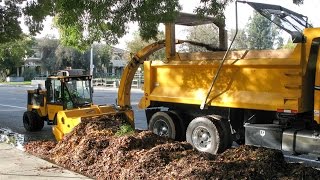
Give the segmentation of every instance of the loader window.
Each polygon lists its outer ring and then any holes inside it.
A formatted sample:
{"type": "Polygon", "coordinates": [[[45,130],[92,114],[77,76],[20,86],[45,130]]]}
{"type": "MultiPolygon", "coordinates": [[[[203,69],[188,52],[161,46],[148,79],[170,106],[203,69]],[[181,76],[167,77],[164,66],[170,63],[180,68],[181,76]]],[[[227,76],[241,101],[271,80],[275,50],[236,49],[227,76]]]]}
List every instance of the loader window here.
{"type": "Polygon", "coordinates": [[[62,93],[61,84],[60,80],[56,79],[57,80],[51,80],[50,85],[49,83],[48,94],[48,101],[51,103],[61,103],[61,99],[62,93]]]}
{"type": "Polygon", "coordinates": [[[89,105],[92,103],[92,98],[91,93],[90,80],[74,79],[67,82],[66,83],[65,87],[66,87],[65,91],[65,95],[69,97],[65,98],[67,99],[67,103],[66,105],[67,109],[89,105]]]}

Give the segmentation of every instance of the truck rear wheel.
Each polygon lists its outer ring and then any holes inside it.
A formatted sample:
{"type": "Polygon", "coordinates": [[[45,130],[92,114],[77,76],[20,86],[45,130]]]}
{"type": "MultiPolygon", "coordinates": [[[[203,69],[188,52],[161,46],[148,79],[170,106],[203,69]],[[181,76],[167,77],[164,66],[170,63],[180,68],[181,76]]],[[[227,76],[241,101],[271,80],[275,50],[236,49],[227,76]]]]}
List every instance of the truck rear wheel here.
{"type": "Polygon", "coordinates": [[[23,120],[24,128],[28,131],[32,132],[39,131],[43,128],[44,124],[44,121],[40,118],[36,112],[30,111],[26,111],[25,113],[24,111],[23,120]]]}
{"type": "Polygon", "coordinates": [[[233,139],[232,141],[231,129],[230,124],[227,119],[221,117],[221,116],[214,115],[211,115],[207,116],[207,117],[212,120],[217,121],[218,124],[219,122],[222,128],[222,132],[223,130],[224,136],[223,140],[224,148],[223,146],[224,150],[225,150],[231,147],[232,145],[233,139]]]}
{"type": "Polygon", "coordinates": [[[226,145],[224,140],[225,136],[225,134],[223,130],[221,122],[220,121],[216,119],[204,116],[202,117],[198,117],[192,120],[188,126],[186,133],[186,139],[193,147],[199,151],[203,152],[207,152],[213,154],[221,153],[222,152],[226,149],[227,145],[226,145]]]}
{"type": "Polygon", "coordinates": [[[177,128],[175,120],[174,122],[173,114],[166,112],[160,111],[162,112],[157,112],[154,114],[153,114],[151,118],[148,126],[149,130],[156,134],[160,136],[167,137],[172,138],[170,139],[175,139],[177,134],[176,128],[177,128]]]}

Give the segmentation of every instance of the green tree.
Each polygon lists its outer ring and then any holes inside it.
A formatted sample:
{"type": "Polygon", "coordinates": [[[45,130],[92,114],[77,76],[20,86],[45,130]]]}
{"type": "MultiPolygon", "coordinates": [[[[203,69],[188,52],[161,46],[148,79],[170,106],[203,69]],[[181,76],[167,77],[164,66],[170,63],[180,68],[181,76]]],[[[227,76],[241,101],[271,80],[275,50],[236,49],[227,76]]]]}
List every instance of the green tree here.
{"type": "MultiPolygon", "coordinates": [[[[59,44],[54,53],[55,53],[55,60],[54,65],[55,67],[55,71],[59,70],[64,69],[67,67],[70,67],[74,69],[83,69],[89,73],[90,63],[91,49],[89,49],[84,52],[82,52],[77,49],[76,48],[63,46],[62,44],[59,44]]],[[[95,66],[95,72],[98,73],[103,73],[105,68],[106,67],[107,67],[111,59],[111,47],[108,45],[99,44],[95,44],[93,47],[93,62],[95,66]]]]}
{"type": "Polygon", "coordinates": [[[289,38],[286,44],[284,44],[282,48],[287,49],[293,49],[297,46],[292,42],[291,38],[289,38]]]}
{"type": "Polygon", "coordinates": [[[0,6],[0,44],[5,43],[7,43],[13,40],[20,39],[23,37],[22,34],[22,30],[20,26],[18,18],[21,17],[21,11],[17,4],[16,5],[17,1],[13,0],[14,1],[5,1],[5,6],[0,6]]]}
{"type": "MultiPolygon", "coordinates": [[[[130,41],[126,42],[127,49],[128,49],[131,54],[135,54],[136,53],[144,47],[156,41],[154,40],[148,40],[150,41],[143,40],[139,33],[140,32],[134,32],[133,35],[133,39],[130,41]]],[[[149,60],[163,60],[165,57],[165,51],[166,50],[162,49],[152,54],[149,58],[149,60]]],[[[156,39],[163,40],[164,40],[164,32],[160,31],[156,38],[156,39]]],[[[130,59],[129,57],[128,59],[130,59]]]]}
{"type": "MultiPolygon", "coordinates": [[[[102,39],[109,44],[117,43],[118,38],[122,37],[126,33],[129,28],[128,23],[134,21],[138,22],[140,29],[140,35],[146,39],[150,39],[155,38],[158,32],[158,24],[161,22],[173,21],[173,20],[180,8],[178,0],[160,0],[156,1],[152,0],[137,1],[139,0],[127,1],[120,1],[116,0],[100,1],[74,0],[56,0],[51,3],[53,6],[52,13],[56,14],[55,23],[60,30],[61,40],[64,44],[76,47],[82,50],[86,49],[94,42],[98,42],[102,39]]],[[[39,1],[31,3],[29,7],[36,9],[40,7],[47,7],[48,3],[42,3],[39,1]]],[[[33,17],[33,11],[30,11],[30,17],[33,17]]],[[[48,15],[50,11],[46,11],[48,15]]],[[[45,9],[50,10],[50,8],[45,9]]]]}
{"type": "Polygon", "coordinates": [[[59,40],[54,38],[48,37],[44,37],[46,38],[38,39],[37,42],[39,47],[41,52],[42,52],[42,57],[41,59],[42,63],[49,72],[50,73],[52,73],[58,70],[58,68],[56,65],[57,58],[56,57],[55,52],[57,49],[59,45],[59,40]]]}
{"type": "MultiPolygon", "coordinates": [[[[213,24],[209,24],[205,25],[202,25],[189,27],[186,31],[187,35],[186,39],[188,40],[202,43],[207,44],[213,47],[218,47],[219,43],[218,28],[213,24]]],[[[185,44],[183,48],[184,49],[189,52],[206,51],[207,51],[207,49],[203,47],[193,45],[189,44],[185,44]]]]}
{"type": "MultiPolygon", "coordinates": [[[[147,40],[155,38],[158,32],[158,24],[161,22],[173,21],[180,9],[179,0],[146,0],[142,1],[138,0],[125,1],[111,0],[100,1],[98,0],[5,0],[0,7],[0,29],[3,29],[0,33],[0,43],[7,42],[11,40],[21,38],[21,28],[19,25],[20,18],[24,16],[24,22],[29,28],[31,35],[40,32],[43,28],[43,22],[46,16],[55,16],[55,22],[60,31],[62,41],[64,44],[74,46],[84,50],[95,41],[98,42],[102,39],[109,44],[116,43],[118,38],[126,34],[129,27],[128,23],[134,21],[138,22],[140,29],[140,35],[147,40]]],[[[211,15],[217,18],[222,26],[224,26],[224,17],[223,12],[227,4],[234,0],[200,0],[199,6],[194,11],[201,15],[211,15]]],[[[301,4],[304,0],[293,0],[293,3],[301,4]]]]}
{"type": "Polygon", "coordinates": [[[251,18],[247,26],[248,47],[250,49],[273,49],[275,45],[279,47],[283,46],[278,44],[284,41],[280,39],[279,38],[279,28],[266,18],[260,15],[259,13],[255,12],[251,18]]]}
{"type": "MultiPolygon", "coordinates": [[[[244,29],[239,29],[236,37],[233,43],[232,48],[233,49],[239,50],[242,49],[248,49],[248,38],[244,29]]],[[[231,29],[231,31],[229,33],[229,41],[231,42],[234,37],[235,33],[235,29],[231,29]]]]}
{"type": "Polygon", "coordinates": [[[55,52],[56,59],[56,66],[58,69],[59,70],[64,69],[68,67],[72,67],[74,69],[81,69],[88,70],[89,68],[89,61],[82,57],[82,53],[78,50],[72,47],[66,47],[61,44],[57,47],[57,48],[55,52]]]}
{"type": "Polygon", "coordinates": [[[105,70],[106,67],[108,67],[112,57],[112,50],[111,46],[107,45],[98,44],[93,47],[93,61],[95,68],[96,73],[101,74],[103,74],[105,70]]]}
{"type": "MultiPolygon", "coordinates": [[[[106,68],[108,67],[112,57],[112,50],[111,46],[103,44],[94,44],[93,47],[93,55],[94,73],[97,77],[98,76],[104,75],[106,68]]],[[[85,69],[89,71],[90,58],[91,54],[91,49],[88,49],[88,50],[84,52],[81,58],[84,63],[89,66],[85,69]]]]}
{"type": "Polygon", "coordinates": [[[0,44],[0,71],[6,76],[10,75],[16,72],[16,68],[22,66],[24,62],[24,57],[29,56],[30,56],[34,53],[31,48],[34,46],[35,40],[27,36],[22,37],[24,38],[0,44]]]}

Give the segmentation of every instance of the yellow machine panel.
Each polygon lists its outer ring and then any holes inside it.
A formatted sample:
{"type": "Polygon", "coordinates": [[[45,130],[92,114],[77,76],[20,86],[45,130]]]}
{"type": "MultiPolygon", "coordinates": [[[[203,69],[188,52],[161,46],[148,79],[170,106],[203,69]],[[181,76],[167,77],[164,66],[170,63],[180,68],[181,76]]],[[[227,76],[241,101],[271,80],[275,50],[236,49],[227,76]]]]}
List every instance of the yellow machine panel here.
{"type": "Polygon", "coordinates": [[[82,118],[90,117],[99,116],[110,114],[114,114],[117,112],[116,111],[113,106],[104,106],[92,105],[91,107],[75,109],[69,110],[59,111],[57,115],[57,125],[53,126],[53,135],[54,133],[56,139],[59,141],[63,138],[64,135],[72,131],[72,129],[80,123],[82,118]]]}
{"type": "MultiPolygon", "coordinates": [[[[231,51],[228,55],[215,84],[207,100],[207,105],[214,106],[251,109],[275,111],[282,109],[292,110],[294,112],[304,112],[313,110],[313,98],[311,93],[313,86],[310,86],[311,78],[307,79],[308,74],[307,67],[311,43],[315,35],[320,33],[320,28],[316,29],[306,29],[307,42],[303,44],[298,44],[294,50],[263,50],[231,51]]],[[[157,61],[149,62],[145,62],[144,66],[145,74],[144,88],[145,94],[140,103],[140,108],[146,108],[150,105],[150,101],[156,101],[200,105],[206,97],[208,90],[217,71],[220,62],[225,52],[207,52],[201,53],[178,53],[170,58],[168,62],[157,61]]]]}

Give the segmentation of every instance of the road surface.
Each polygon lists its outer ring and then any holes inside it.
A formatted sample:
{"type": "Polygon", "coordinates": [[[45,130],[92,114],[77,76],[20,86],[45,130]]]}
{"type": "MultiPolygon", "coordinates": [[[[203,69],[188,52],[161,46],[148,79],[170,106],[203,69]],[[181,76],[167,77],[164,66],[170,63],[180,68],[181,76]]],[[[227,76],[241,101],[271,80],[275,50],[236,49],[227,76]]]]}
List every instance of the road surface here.
{"type": "MultiPolygon", "coordinates": [[[[22,117],[25,110],[26,112],[27,96],[27,90],[34,89],[36,88],[33,86],[12,86],[0,85],[0,128],[8,128],[17,133],[25,135],[25,141],[33,140],[46,139],[52,139],[54,138],[51,131],[51,126],[45,125],[42,131],[38,132],[28,132],[23,128],[22,117]]],[[[137,105],[143,93],[141,90],[133,89],[131,92],[131,104],[135,113],[135,125],[137,129],[147,129],[146,118],[143,110],[138,110],[137,105]]],[[[95,104],[115,104],[117,95],[117,89],[105,88],[99,87],[94,88],[93,100],[95,104]]]]}

